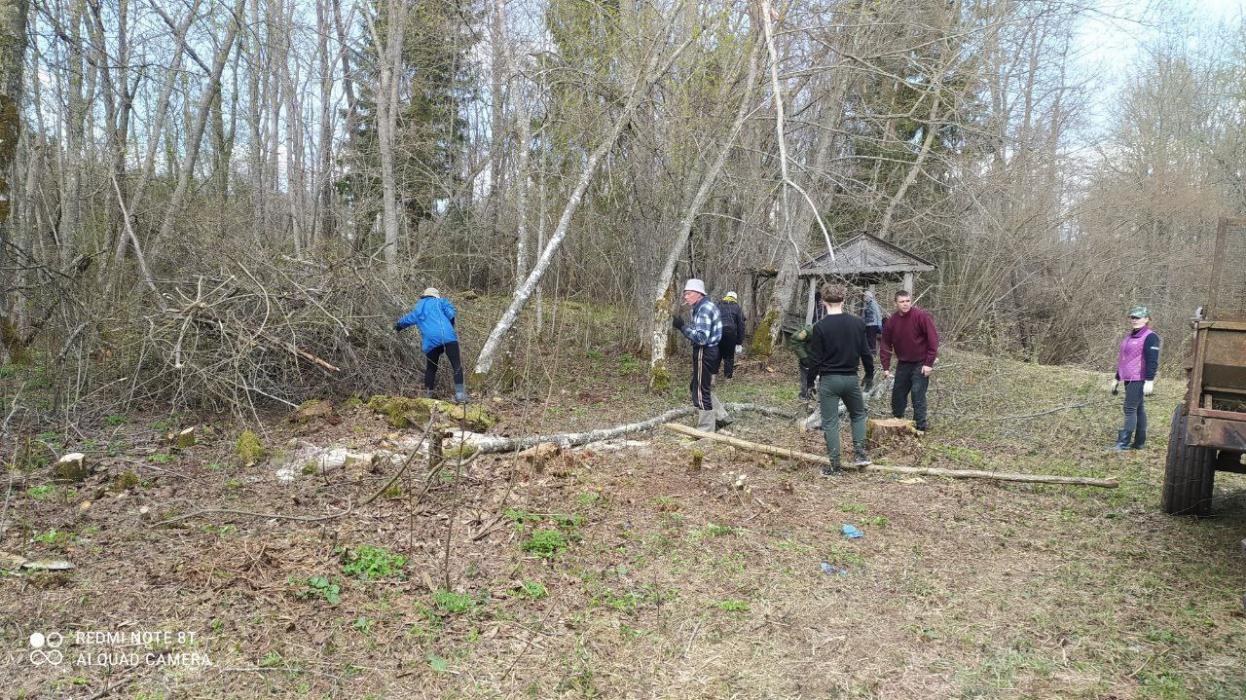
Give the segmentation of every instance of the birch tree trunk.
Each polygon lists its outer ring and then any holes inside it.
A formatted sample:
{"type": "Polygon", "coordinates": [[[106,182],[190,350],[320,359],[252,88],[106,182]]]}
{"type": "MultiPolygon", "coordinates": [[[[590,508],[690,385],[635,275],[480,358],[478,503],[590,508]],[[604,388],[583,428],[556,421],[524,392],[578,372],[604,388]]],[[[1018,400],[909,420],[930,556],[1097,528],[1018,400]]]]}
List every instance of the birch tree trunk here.
{"type": "Polygon", "coordinates": [[[622,131],[630,121],[650,87],[660,79],[689,44],[688,40],[682,43],[667,57],[660,69],[656,68],[660,55],[656,50],[647,67],[635,79],[622,112],[606,137],[590,155],[570,196],[552,235],[525,281],[516,291],[510,305],[489,335],[477,361],[474,372],[478,377],[488,373],[504,336],[511,328],[547,269],[570,228],[571,221],[604,156],[612,150],[622,131]]]}
{"type": "Polygon", "coordinates": [[[319,144],[319,167],[315,176],[316,186],[316,203],[312,222],[311,245],[316,245],[318,241],[331,238],[333,234],[333,181],[332,172],[333,140],[332,97],[334,72],[334,61],[329,52],[328,43],[331,27],[329,0],[316,0],[317,22],[317,56],[320,68],[320,102],[319,119],[320,125],[319,144]]]}
{"type": "Polygon", "coordinates": [[[66,160],[70,166],[62,168],[65,183],[61,200],[61,215],[58,238],[60,243],[60,260],[62,266],[67,266],[72,259],[76,250],[81,218],[81,185],[83,156],[86,103],[84,92],[84,59],[81,28],[85,12],[85,0],[74,0],[70,14],[68,29],[69,60],[68,100],[65,129],[66,139],[66,160]]]}
{"type": "MultiPolygon", "coordinates": [[[[800,208],[792,225],[788,240],[781,243],[782,259],[775,281],[774,290],[758,330],[765,333],[765,337],[754,340],[754,346],[767,357],[778,340],[786,311],[792,301],[799,279],[798,275],[801,259],[805,254],[809,228],[818,213],[813,206],[800,208]]],[[[834,139],[834,129],[824,128],[818,135],[811,171],[815,176],[825,168],[828,154],[834,139]]],[[[833,113],[839,101],[834,98],[828,109],[819,110],[822,114],[833,113]]]]}
{"type": "MultiPolygon", "coordinates": [[[[116,180],[120,189],[125,191],[126,152],[129,133],[129,121],[133,99],[138,83],[131,89],[129,82],[129,62],[130,50],[127,21],[129,5],[129,0],[120,0],[117,6],[116,25],[112,26],[106,25],[100,0],[88,0],[89,14],[89,27],[101,85],[104,94],[105,121],[108,149],[110,157],[110,177],[116,180]],[[107,38],[111,33],[116,35],[116,46],[115,55],[108,49],[107,38]]],[[[116,225],[111,216],[113,211],[110,207],[108,229],[111,236],[124,237],[124,226],[116,225]]],[[[122,203],[118,202],[117,212],[121,211],[122,203]]]]}
{"type": "Polygon", "coordinates": [[[403,0],[389,0],[387,6],[385,36],[381,36],[375,17],[369,18],[369,27],[377,53],[379,75],[376,95],[377,130],[381,164],[382,194],[382,226],[384,234],[384,258],[387,275],[394,276],[398,273],[399,218],[394,153],[398,108],[398,86],[408,4],[403,0]]]}
{"type": "MultiPolygon", "coordinates": [[[[181,69],[183,58],[189,50],[185,38],[190,25],[196,15],[200,0],[194,0],[182,21],[176,24],[158,5],[158,0],[153,0],[153,7],[161,16],[174,32],[174,38],[177,49],[174,54],[172,64],[166,72],[157,100],[156,109],[152,115],[153,123],[148,138],[144,160],[127,208],[131,214],[139,209],[144,201],[150,179],[154,175],[156,154],[165,130],[171,96],[181,69]]],[[[115,248],[113,262],[114,268],[118,266],[124,258],[130,239],[130,235],[120,235],[115,248]]]]}
{"type": "MultiPolygon", "coordinates": [[[[199,106],[188,136],[185,161],[181,168],[176,186],[165,212],[157,240],[163,240],[170,236],[177,217],[181,215],[202,142],[211,105],[219,94],[222,74],[239,28],[238,22],[234,20],[229,22],[227,33],[217,50],[205,94],[199,106]]],[[[238,0],[233,17],[240,17],[244,0],[238,0]]]]}
{"type": "MultiPolygon", "coordinates": [[[[520,86],[520,73],[508,40],[506,25],[505,0],[494,0],[495,42],[495,59],[501,62],[493,70],[506,76],[507,92],[511,97],[518,134],[516,146],[518,153],[518,164],[515,176],[517,187],[516,202],[515,267],[514,286],[516,290],[520,288],[528,272],[527,229],[531,129],[526,98],[520,86]]],[[[503,121],[502,105],[498,103],[494,118],[494,139],[500,139],[503,121]]],[[[491,182],[497,193],[496,202],[500,202],[500,166],[499,172],[491,182]]],[[[500,163],[502,154],[500,144],[495,143],[494,165],[500,163]]],[[[503,94],[499,81],[494,88],[498,95],[503,94]]],[[[496,228],[497,208],[493,215],[496,228]]]]}
{"type": "Polygon", "coordinates": [[[679,227],[671,244],[654,288],[652,298],[653,311],[650,352],[650,388],[660,389],[669,375],[665,368],[666,342],[670,330],[668,326],[673,278],[680,255],[687,243],[697,216],[703,207],[736,141],[751,110],[758,80],[761,44],[756,41],[749,53],[747,72],[739,106],[733,122],[714,160],[703,176],[699,187],[680,222],[679,227]]]}
{"type": "Polygon", "coordinates": [[[491,241],[496,239],[505,191],[503,169],[508,140],[504,120],[506,98],[510,75],[506,44],[506,25],[505,0],[494,0],[490,31],[491,52],[490,81],[490,116],[489,191],[486,203],[486,240],[491,241]]]}

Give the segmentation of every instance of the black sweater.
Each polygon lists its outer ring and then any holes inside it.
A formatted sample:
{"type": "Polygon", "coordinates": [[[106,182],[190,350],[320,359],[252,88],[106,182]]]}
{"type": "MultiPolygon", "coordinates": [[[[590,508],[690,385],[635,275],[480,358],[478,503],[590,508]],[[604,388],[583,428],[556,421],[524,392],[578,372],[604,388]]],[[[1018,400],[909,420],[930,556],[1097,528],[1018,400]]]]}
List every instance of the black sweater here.
{"type": "Polygon", "coordinates": [[[857,316],[845,313],[826,315],[814,325],[810,342],[809,366],[815,374],[856,375],[858,365],[864,366],[866,377],[874,375],[873,356],[869,349],[864,322],[857,316]]]}
{"type": "Polygon", "coordinates": [[[723,301],[718,303],[724,334],[734,338],[737,344],[741,344],[744,338],[745,319],[740,306],[736,302],[723,301]]]}

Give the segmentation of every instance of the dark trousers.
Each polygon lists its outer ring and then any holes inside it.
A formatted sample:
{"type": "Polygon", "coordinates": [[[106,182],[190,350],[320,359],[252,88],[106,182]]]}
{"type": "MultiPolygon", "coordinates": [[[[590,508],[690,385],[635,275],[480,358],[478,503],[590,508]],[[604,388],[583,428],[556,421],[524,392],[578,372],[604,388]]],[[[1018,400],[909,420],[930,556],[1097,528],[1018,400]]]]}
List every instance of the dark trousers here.
{"type": "Polygon", "coordinates": [[[800,401],[808,400],[812,398],[816,388],[817,376],[808,368],[802,363],[798,364],[800,379],[800,401]]]}
{"type": "Polygon", "coordinates": [[[1125,381],[1124,422],[1123,430],[1132,433],[1137,430],[1145,434],[1147,427],[1147,420],[1144,408],[1144,381],[1125,381]]]}
{"type": "Polygon", "coordinates": [[[700,410],[713,410],[711,395],[713,375],[717,372],[720,360],[719,346],[702,346],[694,345],[692,349],[692,375],[690,385],[690,393],[693,406],[700,410]]]}
{"type": "Polygon", "coordinates": [[[915,426],[919,430],[926,431],[928,424],[926,395],[929,382],[929,378],[921,374],[922,362],[897,362],[891,400],[892,415],[897,418],[903,418],[911,392],[915,426]]]}
{"type": "Polygon", "coordinates": [[[867,326],[866,331],[868,347],[872,355],[878,353],[878,338],[881,329],[875,326],[867,326]]]}
{"type": "Polygon", "coordinates": [[[464,384],[464,376],[461,362],[459,344],[455,342],[450,342],[433,348],[426,353],[426,364],[424,378],[425,388],[432,392],[436,384],[436,377],[439,366],[439,360],[443,352],[450,361],[453,371],[455,385],[464,384]]]}
{"type": "Polygon", "coordinates": [[[728,379],[732,378],[734,372],[735,362],[735,349],[740,340],[735,336],[724,331],[720,340],[719,348],[721,359],[721,364],[724,377],[728,379]]]}

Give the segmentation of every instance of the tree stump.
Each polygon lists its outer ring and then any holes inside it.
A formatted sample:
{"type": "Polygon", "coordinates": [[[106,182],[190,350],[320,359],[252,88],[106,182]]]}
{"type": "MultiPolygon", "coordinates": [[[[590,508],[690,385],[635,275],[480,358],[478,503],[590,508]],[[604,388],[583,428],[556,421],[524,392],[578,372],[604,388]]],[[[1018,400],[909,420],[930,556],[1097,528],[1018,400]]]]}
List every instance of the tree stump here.
{"type": "Polygon", "coordinates": [[[65,483],[81,482],[89,476],[91,471],[85,460],[84,454],[75,452],[63,455],[53,467],[53,475],[54,481],[65,483]]]}
{"type": "Polygon", "coordinates": [[[913,422],[907,419],[886,418],[882,419],[867,419],[867,442],[872,446],[878,446],[893,441],[898,438],[918,435],[913,422]]]}

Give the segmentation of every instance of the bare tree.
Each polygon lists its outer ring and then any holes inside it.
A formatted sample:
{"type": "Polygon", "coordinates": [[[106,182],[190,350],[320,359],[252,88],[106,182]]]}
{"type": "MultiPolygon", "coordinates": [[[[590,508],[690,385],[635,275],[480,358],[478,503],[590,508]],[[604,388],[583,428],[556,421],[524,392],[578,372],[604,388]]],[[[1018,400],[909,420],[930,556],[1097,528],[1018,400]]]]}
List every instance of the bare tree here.
{"type": "Polygon", "coordinates": [[[490,334],[479,355],[474,372],[478,375],[488,374],[492,366],[493,358],[505,335],[513,325],[558,250],[570,227],[572,219],[602,160],[613,148],[623,130],[628,124],[650,87],[664,76],[674,62],[691,41],[686,40],[664,56],[659,48],[654,49],[645,67],[636,74],[620,114],[615,120],[605,139],[592,151],[568,199],[553,233],[524,283],[514,294],[512,302],[490,334]]]}

